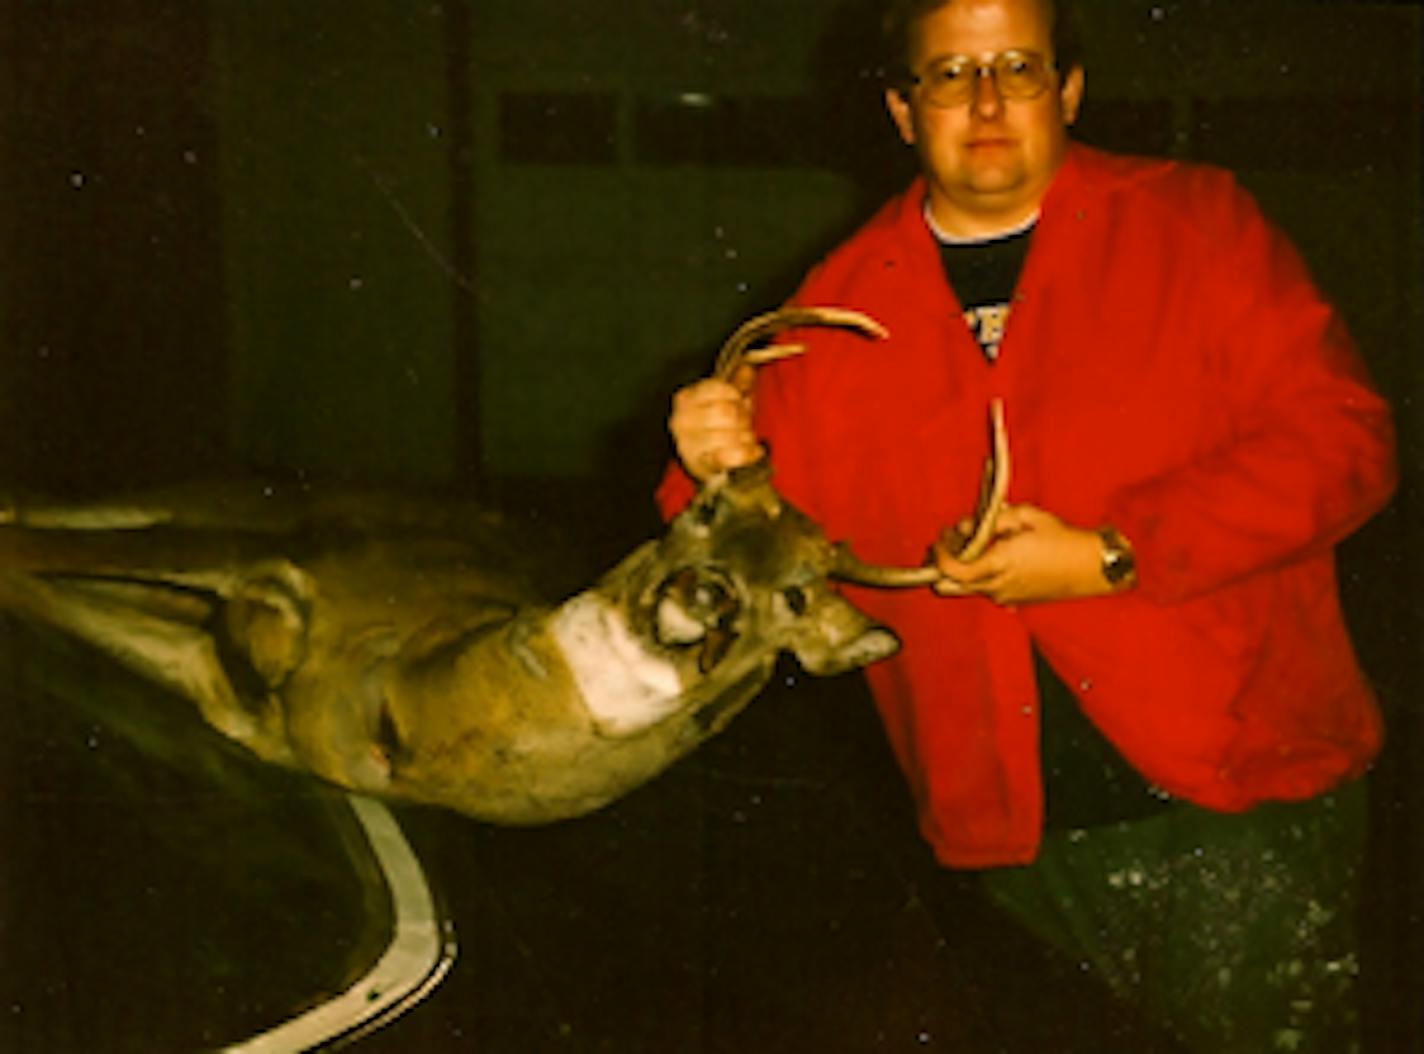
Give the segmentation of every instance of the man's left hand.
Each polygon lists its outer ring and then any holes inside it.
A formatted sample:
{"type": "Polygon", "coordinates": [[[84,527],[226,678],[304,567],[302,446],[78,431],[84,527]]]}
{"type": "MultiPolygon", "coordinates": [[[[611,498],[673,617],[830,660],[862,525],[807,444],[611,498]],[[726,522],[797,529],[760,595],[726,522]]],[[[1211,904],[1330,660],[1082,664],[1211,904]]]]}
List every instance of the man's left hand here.
{"type": "Polygon", "coordinates": [[[954,534],[948,530],[935,545],[932,553],[944,579],[933,588],[943,595],[979,594],[1003,605],[1011,605],[1104,595],[1115,591],[1102,574],[1102,542],[1096,531],[1072,526],[1036,505],[1006,505],[999,514],[994,542],[980,558],[966,563],[955,559],[949,546],[954,534]]]}

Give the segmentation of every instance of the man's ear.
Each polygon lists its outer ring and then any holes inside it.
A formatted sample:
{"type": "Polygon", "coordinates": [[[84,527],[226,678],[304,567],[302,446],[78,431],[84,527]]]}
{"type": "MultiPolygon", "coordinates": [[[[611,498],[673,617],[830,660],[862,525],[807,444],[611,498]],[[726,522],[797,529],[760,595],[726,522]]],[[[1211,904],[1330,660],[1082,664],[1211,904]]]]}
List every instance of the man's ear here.
{"type": "Polygon", "coordinates": [[[1064,125],[1071,126],[1077,119],[1085,88],[1085,74],[1082,66],[1076,66],[1064,77],[1060,94],[1064,125]]]}
{"type": "Polygon", "coordinates": [[[903,141],[908,145],[915,145],[915,136],[912,111],[909,103],[901,89],[890,87],[885,90],[884,96],[886,108],[896,126],[903,141]]]}

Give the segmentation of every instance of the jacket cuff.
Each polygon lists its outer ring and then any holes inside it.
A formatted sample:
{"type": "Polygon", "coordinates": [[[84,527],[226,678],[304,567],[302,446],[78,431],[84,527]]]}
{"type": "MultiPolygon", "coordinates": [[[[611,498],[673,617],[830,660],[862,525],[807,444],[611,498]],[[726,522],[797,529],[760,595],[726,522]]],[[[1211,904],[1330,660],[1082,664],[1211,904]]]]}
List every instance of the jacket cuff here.
{"type": "Polygon", "coordinates": [[[670,521],[690,502],[697,492],[698,486],[675,459],[669,464],[655,493],[655,500],[664,522],[670,521]]]}

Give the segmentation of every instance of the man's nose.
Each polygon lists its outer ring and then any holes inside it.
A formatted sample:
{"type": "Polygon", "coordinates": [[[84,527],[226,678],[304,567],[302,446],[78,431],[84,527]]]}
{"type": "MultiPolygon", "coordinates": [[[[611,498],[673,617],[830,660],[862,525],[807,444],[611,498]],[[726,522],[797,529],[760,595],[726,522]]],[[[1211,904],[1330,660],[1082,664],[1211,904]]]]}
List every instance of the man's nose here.
{"type": "Polygon", "coordinates": [[[974,70],[972,105],[974,112],[985,119],[996,116],[1003,106],[1003,98],[998,89],[993,67],[981,67],[974,70]]]}

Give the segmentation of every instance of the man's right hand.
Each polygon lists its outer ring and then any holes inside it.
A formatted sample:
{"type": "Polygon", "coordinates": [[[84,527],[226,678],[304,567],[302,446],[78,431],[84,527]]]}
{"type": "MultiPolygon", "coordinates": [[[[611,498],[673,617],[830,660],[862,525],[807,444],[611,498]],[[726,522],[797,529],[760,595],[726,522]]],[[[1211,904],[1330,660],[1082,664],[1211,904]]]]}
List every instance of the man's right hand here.
{"type": "Polygon", "coordinates": [[[675,395],[668,425],[680,460],[687,473],[700,482],[716,474],[759,460],[765,453],[753,429],[753,402],[754,368],[744,363],[729,382],[712,379],[697,382],[681,389],[675,395]]]}

